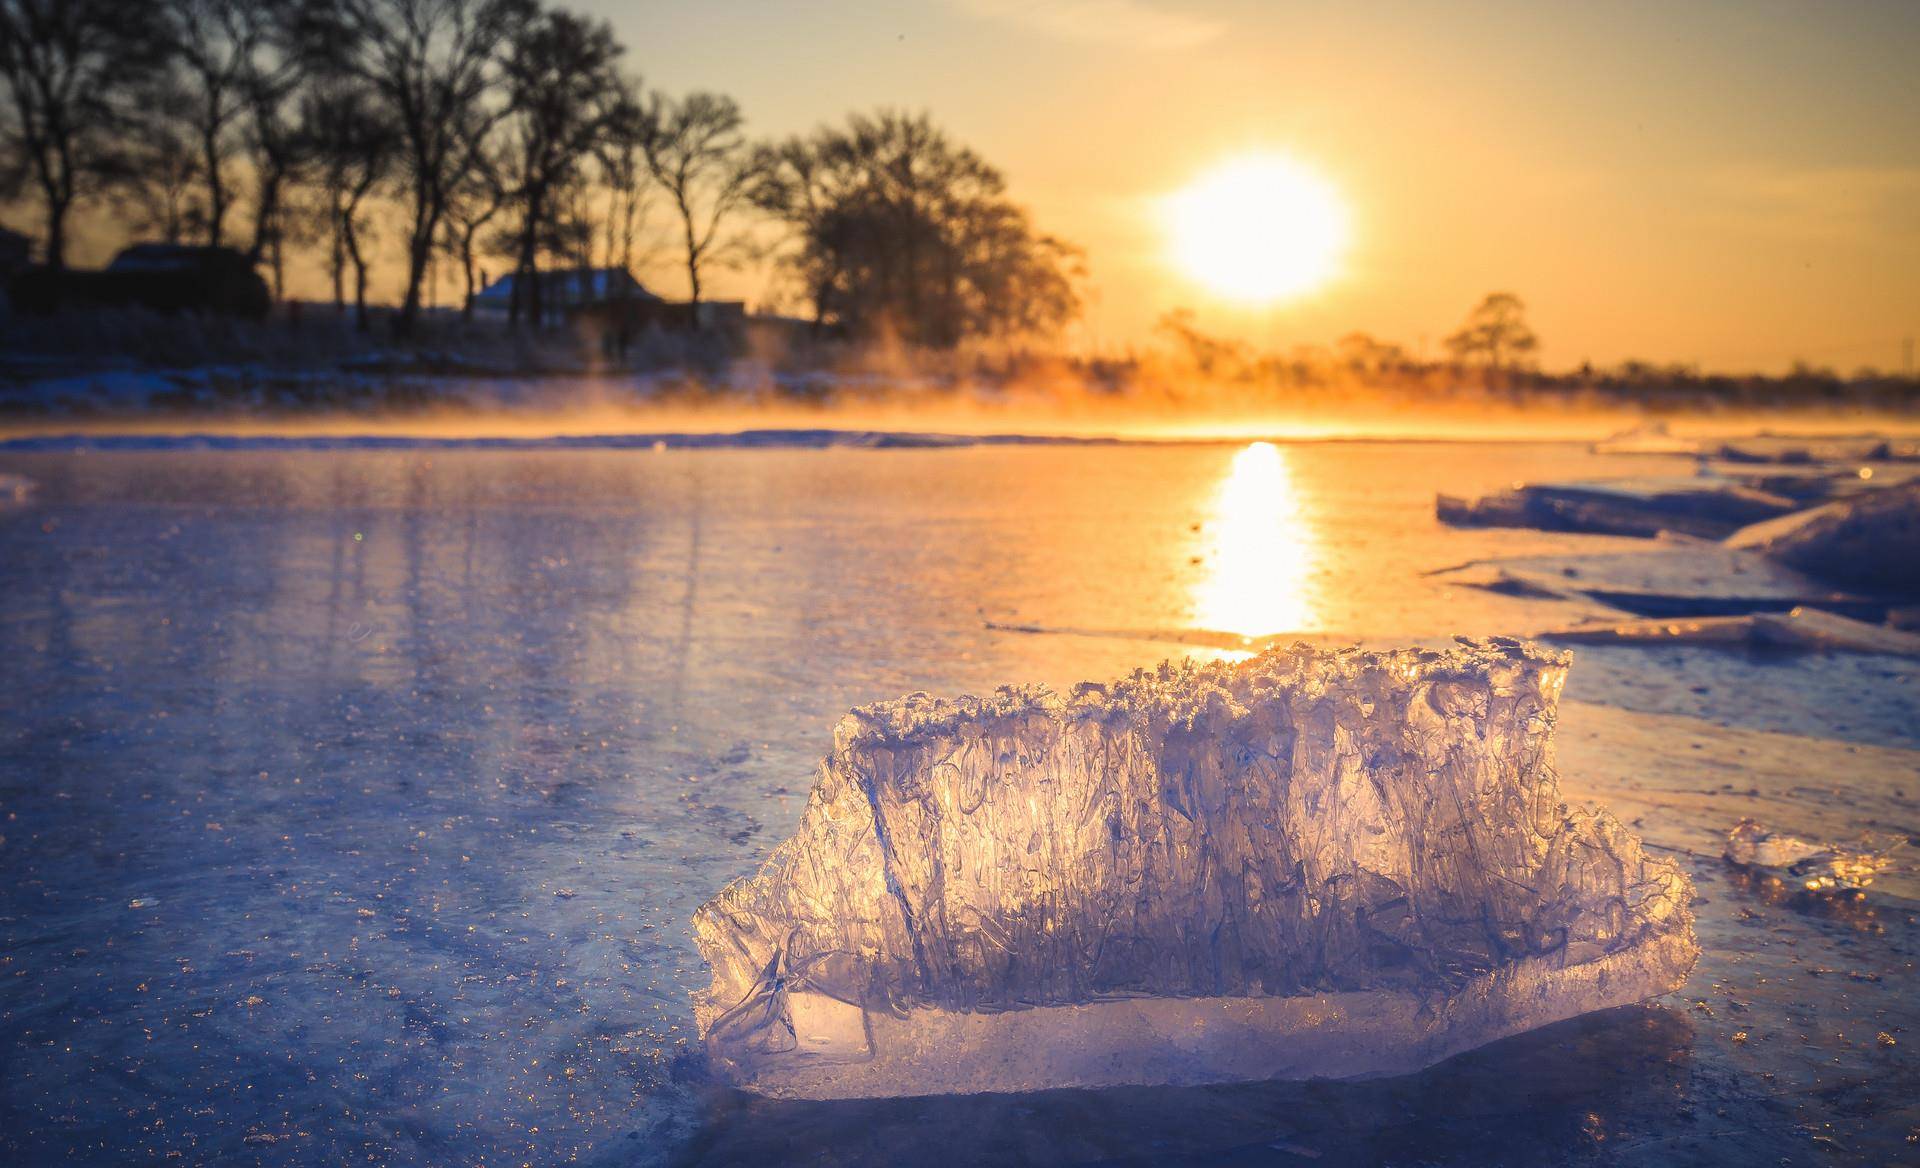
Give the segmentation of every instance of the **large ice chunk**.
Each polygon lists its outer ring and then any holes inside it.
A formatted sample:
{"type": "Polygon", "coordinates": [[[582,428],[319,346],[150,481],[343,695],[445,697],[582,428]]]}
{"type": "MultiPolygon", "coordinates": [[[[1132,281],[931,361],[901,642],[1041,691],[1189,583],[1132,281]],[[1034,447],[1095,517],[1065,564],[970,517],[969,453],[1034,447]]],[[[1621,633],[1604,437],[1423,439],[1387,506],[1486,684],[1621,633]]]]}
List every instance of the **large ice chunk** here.
{"type": "Polygon", "coordinates": [[[1512,1032],[1676,989],[1695,960],[1689,882],[1603,812],[1566,809],[1552,768],[1551,733],[1567,655],[1501,639],[1444,652],[1275,650],[1238,665],[1166,664],[1111,685],[1081,684],[1069,697],[1030,687],[947,701],[919,694],[858,709],[840,722],[795,836],[696,913],[695,933],[715,980],[696,1000],[696,1016],[716,1072],[745,1088],[779,1096],[830,1098],[1407,1072],[1512,1032]]]}
{"type": "Polygon", "coordinates": [[[1783,564],[1834,583],[1905,597],[1920,595],[1920,482],[1914,482],[1752,525],[1728,538],[1729,547],[1755,549],[1783,564]]]}

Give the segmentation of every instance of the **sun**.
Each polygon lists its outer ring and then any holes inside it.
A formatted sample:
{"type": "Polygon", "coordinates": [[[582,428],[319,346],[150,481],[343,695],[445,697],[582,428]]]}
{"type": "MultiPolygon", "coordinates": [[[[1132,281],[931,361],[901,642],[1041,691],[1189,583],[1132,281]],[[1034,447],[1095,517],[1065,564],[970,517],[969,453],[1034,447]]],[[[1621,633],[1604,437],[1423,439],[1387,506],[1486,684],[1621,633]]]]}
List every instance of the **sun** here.
{"type": "Polygon", "coordinates": [[[1348,241],[1348,215],[1339,191],[1316,171],[1280,155],[1252,155],[1230,161],[1205,174],[1166,200],[1165,211],[1173,259],[1190,277],[1220,297],[1253,305],[1269,304],[1293,298],[1318,288],[1337,273],[1348,241]]]}

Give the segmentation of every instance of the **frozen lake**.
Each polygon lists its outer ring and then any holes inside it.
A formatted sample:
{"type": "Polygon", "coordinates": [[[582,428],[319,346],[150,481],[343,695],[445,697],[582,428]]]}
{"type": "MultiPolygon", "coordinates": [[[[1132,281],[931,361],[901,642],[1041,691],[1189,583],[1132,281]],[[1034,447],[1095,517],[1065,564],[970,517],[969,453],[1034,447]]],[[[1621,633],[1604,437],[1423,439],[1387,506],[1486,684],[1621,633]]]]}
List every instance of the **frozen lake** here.
{"type": "Polygon", "coordinates": [[[687,993],[707,980],[687,927],[693,909],[790,833],[839,713],[897,693],[1109,678],[1169,656],[1223,652],[1179,640],[1193,630],[1391,641],[1541,630],[1568,620],[1563,604],[1445,586],[1420,574],[1480,556],[1631,545],[1598,537],[1443,529],[1431,517],[1434,491],[1471,495],[1526,479],[1690,471],[1686,459],[1596,457],[1571,444],[1345,444],[877,449],[0,453],[0,468],[40,483],[33,499],[0,510],[0,1151],[18,1161],[497,1164],[1021,1162],[1228,1163],[1884,1162],[1910,1154],[1920,1122],[1913,910],[1880,904],[1815,914],[1772,902],[1706,857],[1713,836],[1766,799],[1791,829],[1920,830],[1920,680],[1912,663],[1877,657],[1756,659],[1700,648],[1580,650],[1572,673],[1562,755],[1569,788],[1598,794],[1664,846],[1691,852],[1707,955],[1683,996],[1551,1027],[1403,1080],[831,1105],[772,1104],[703,1083],[687,993]],[[1642,772],[1674,781],[1629,791],[1642,772]]]}

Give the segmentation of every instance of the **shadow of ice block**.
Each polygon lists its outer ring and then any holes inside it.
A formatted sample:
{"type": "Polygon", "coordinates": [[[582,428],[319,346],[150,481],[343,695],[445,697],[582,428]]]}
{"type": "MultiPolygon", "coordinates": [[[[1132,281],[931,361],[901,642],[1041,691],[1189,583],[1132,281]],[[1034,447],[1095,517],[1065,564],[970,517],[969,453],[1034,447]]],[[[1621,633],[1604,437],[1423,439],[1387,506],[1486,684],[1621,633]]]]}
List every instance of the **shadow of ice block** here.
{"type": "Polygon", "coordinates": [[[1695,960],[1688,880],[1602,812],[1564,807],[1552,766],[1551,730],[1568,656],[1501,639],[1442,652],[1278,649],[1240,664],[1165,664],[1110,685],[1082,684],[1069,697],[1030,687],[944,702],[922,694],[858,709],[841,721],[795,836],[695,914],[696,938],[715,975],[694,1006],[713,1068],[725,1080],[766,1095],[817,1099],[1396,1074],[1414,1070],[1502,1036],[1678,988],[1695,960]]]}

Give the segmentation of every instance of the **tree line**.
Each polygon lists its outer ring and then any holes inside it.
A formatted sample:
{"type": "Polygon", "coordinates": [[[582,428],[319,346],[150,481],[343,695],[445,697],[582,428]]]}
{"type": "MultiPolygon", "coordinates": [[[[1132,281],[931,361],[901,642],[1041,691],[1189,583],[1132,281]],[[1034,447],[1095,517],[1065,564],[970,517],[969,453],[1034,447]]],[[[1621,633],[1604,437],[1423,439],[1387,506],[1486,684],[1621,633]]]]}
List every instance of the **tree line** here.
{"type": "Polygon", "coordinates": [[[666,93],[645,88],[609,23],[529,0],[0,0],[0,198],[32,210],[41,224],[44,264],[64,270],[76,215],[97,207],[166,242],[235,247],[268,272],[279,297],[291,251],[315,255],[330,275],[334,302],[366,325],[369,271],[383,240],[404,264],[396,333],[416,330],[433,265],[444,261],[460,272],[469,307],[486,256],[505,257],[516,274],[510,315],[518,322],[543,320],[541,267],[632,267],[646,223],[658,212],[668,218],[695,305],[713,268],[746,255],[758,225],[776,228],[775,254],[822,324],[859,338],[887,334],[917,345],[949,347],[969,338],[1052,332],[1076,313],[1077,250],[1036,230],[996,169],[923,116],[885,110],[782,141],[754,141],[736,101],[716,92],[666,93]]]}

